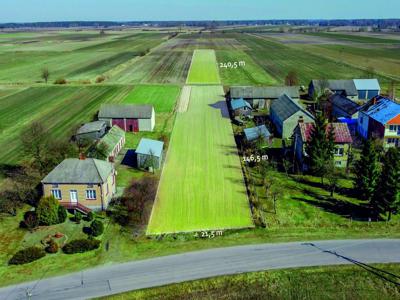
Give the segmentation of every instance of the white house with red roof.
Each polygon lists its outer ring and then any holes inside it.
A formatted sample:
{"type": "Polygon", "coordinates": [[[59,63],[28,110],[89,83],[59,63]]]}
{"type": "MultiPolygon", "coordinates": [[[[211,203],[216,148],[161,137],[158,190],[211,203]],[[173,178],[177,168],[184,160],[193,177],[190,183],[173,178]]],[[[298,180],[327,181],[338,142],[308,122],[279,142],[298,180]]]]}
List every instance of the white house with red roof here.
{"type": "MultiPolygon", "coordinates": [[[[326,128],[327,135],[332,125],[334,130],[335,140],[335,145],[334,160],[335,166],[339,168],[343,168],[347,167],[349,154],[351,150],[351,145],[353,141],[350,132],[346,123],[329,123],[326,128]]],[[[307,162],[306,143],[310,140],[312,131],[314,127],[314,123],[299,123],[295,130],[294,137],[294,149],[297,160],[302,170],[305,171],[308,169],[307,162]]]]}

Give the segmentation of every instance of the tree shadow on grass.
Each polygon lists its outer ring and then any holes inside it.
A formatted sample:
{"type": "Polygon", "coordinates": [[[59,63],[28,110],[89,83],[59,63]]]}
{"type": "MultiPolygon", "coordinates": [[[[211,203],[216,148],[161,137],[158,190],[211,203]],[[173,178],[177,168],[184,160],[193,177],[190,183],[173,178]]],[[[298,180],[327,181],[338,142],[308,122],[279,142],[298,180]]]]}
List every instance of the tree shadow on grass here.
{"type": "Polygon", "coordinates": [[[229,111],[227,105],[225,101],[219,101],[213,104],[209,104],[209,106],[213,108],[218,109],[221,111],[221,115],[223,118],[227,118],[230,119],[229,111]]]}
{"type": "Polygon", "coordinates": [[[370,209],[368,205],[360,204],[356,204],[349,202],[340,200],[326,196],[321,195],[312,191],[303,188],[302,192],[306,195],[313,198],[312,200],[298,197],[292,197],[292,199],[316,206],[328,212],[336,214],[346,218],[361,221],[368,221],[372,214],[370,209]]]}
{"type": "MultiPolygon", "coordinates": [[[[359,194],[356,190],[352,188],[339,187],[335,189],[335,193],[340,194],[340,195],[352,198],[359,199],[359,194]]],[[[304,178],[298,177],[294,179],[299,183],[307,185],[311,187],[318,188],[322,189],[327,191],[327,186],[322,184],[321,182],[316,182],[308,180],[304,178]]]]}

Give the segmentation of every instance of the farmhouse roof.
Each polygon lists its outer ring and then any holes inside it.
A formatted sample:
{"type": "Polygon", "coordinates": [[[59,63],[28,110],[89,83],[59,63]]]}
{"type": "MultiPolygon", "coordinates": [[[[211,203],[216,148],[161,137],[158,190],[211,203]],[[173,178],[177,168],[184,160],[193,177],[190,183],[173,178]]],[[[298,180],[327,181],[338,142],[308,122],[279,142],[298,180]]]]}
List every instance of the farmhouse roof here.
{"type": "Polygon", "coordinates": [[[266,139],[270,137],[271,135],[265,125],[261,125],[261,126],[254,127],[252,128],[248,128],[244,129],[244,133],[248,141],[252,141],[257,139],[261,136],[266,139]]]}
{"type": "Polygon", "coordinates": [[[77,134],[83,134],[87,133],[96,132],[101,130],[106,126],[106,122],[102,121],[96,121],[88,123],[87,123],[83,125],[78,129],[77,134]]]}
{"type": "Polygon", "coordinates": [[[136,150],[136,153],[146,155],[152,155],[157,157],[161,157],[163,149],[164,143],[160,141],[148,139],[146,138],[142,138],[136,150]]]}
{"type": "Polygon", "coordinates": [[[361,110],[367,115],[371,118],[382,124],[390,124],[390,121],[395,118],[400,114],[400,105],[389,99],[381,96],[377,96],[369,101],[369,102],[362,106],[361,110]]]}
{"type": "MultiPolygon", "coordinates": [[[[335,138],[335,143],[352,143],[352,138],[350,132],[346,123],[329,123],[326,127],[326,132],[328,133],[330,129],[333,125],[333,127],[335,138]]],[[[299,127],[301,135],[303,142],[306,142],[310,140],[311,134],[314,127],[314,123],[299,123],[299,127]]]]}
{"type": "Polygon", "coordinates": [[[99,114],[99,118],[120,118],[131,119],[129,118],[136,119],[150,119],[152,116],[154,110],[153,106],[149,105],[114,104],[103,104],[100,109],[99,114]]]}
{"type": "Polygon", "coordinates": [[[231,100],[231,106],[232,110],[235,110],[246,107],[250,109],[252,109],[251,105],[246,101],[243,99],[234,99],[236,100],[231,100]]]}
{"type": "Polygon", "coordinates": [[[262,87],[240,86],[230,87],[230,94],[231,98],[257,99],[278,99],[281,95],[286,94],[292,98],[299,98],[299,87],[295,86],[291,86],[269,87],[262,87]]]}
{"type": "Polygon", "coordinates": [[[349,99],[339,94],[333,94],[329,99],[329,100],[332,104],[333,105],[337,107],[343,111],[351,115],[355,114],[360,108],[360,106],[356,103],[349,99]]]}
{"type": "Polygon", "coordinates": [[[333,91],[345,91],[347,96],[357,96],[358,94],[355,84],[353,80],[312,80],[312,82],[315,88],[320,91],[325,88],[328,88],[333,91]]]}
{"type": "Polygon", "coordinates": [[[64,160],[49,173],[42,181],[42,183],[65,184],[98,184],[106,182],[108,177],[113,171],[113,167],[111,163],[104,161],[91,158],[79,159],[70,158],[64,160]]]}
{"type": "Polygon", "coordinates": [[[99,144],[98,142],[97,147],[101,144],[105,145],[108,154],[112,152],[115,147],[120,141],[121,139],[125,137],[125,132],[121,128],[116,125],[114,125],[110,130],[104,137],[100,139],[99,144]]]}
{"type": "Polygon", "coordinates": [[[381,89],[379,83],[377,79],[354,79],[354,83],[356,87],[357,90],[376,90],[380,91],[381,89]]]}
{"type": "Polygon", "coordinates": [[[278,117],[283,121],[287,119],[294,114],[299,111],[301,111],[308,116],[313,119],[315,118],[309,113],[309,112],[304,109],[296,102],[291,98],[287,95],[285,94],[281,96],[277,100],[273,101],[271,105],[271,110],[273,110],[278,117]]]}

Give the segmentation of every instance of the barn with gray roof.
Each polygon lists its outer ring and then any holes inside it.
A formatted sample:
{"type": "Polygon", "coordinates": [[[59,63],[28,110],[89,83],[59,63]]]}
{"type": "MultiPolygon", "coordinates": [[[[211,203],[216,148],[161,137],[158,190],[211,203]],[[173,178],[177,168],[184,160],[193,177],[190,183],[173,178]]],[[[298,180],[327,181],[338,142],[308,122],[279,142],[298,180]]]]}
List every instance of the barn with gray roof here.
{"type": "Polygon", "coordinates": [[[234,86],[230,88],[229,95],[231,99],[243,99],[250,103],[253,108],[259,108],[261,109],[270,106],[270,102],[277,99],[284,94],[285,94],[294,99],[300,98],[299,91],[299,87],[295,86],[282,86],[272,87],[262,86],[258,87],[246,86],[234,86]]]}
{"type": "Polygon", "coordinates": [[[294,130],[299,122],[314,122],[314,117],[307,111],[303,108],[294,100],[285,94],[278,99],[272,102],[270,110],[270,119],[273,123],[279,136],[285,139],[291,138],[294,130]]]}
{"type": "Polygon", "coordinates": [[[130,132],[153,131],[155,124],[155,111],[153,106],[149,105],[108,104],[107,104],[103,104],[100,109],[98,117],[99,120],[108,122],[109,127],[116,125],[125,131],[130,132]]]}

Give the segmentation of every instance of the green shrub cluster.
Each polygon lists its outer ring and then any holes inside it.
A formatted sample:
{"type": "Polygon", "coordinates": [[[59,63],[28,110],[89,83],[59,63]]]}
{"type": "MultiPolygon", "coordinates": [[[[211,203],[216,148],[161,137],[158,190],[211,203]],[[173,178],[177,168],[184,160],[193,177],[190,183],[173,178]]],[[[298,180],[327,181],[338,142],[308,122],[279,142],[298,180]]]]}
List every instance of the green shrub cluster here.
{"type": "Polygon", "coordinates": [[[91,231],[91,235],[96,237],[101,235],[104,231],[104,226],[103,222],[102,222],[98,220],[94,220],[91,224],[90,227],[91,231]]]}
{"type": "Polygon", "coordinates": [[[62,248],[64,253],[68,254],[81,253],[93,250],[98,249],[101,243],[101,241],[94,239],[76,239],[68,243],[62,248]]]}
{"type": "Polygon", "coordinates": [[[49,253],[57,253],[59,249],[59,247],[57,243],[52,239],[48,242],[48,246],[45,249],[46,252],[49,253]]]}
{"type": "Polygon", "coordinates": [[[41,248],[37,247],[28,247],[30,248],[23,249],[14,254],[14,256],[9,260],[9,264],[12,265],[19,265],[29,263],[39,259],[45,256],[46,255],[45,251],[41,248]]]}

